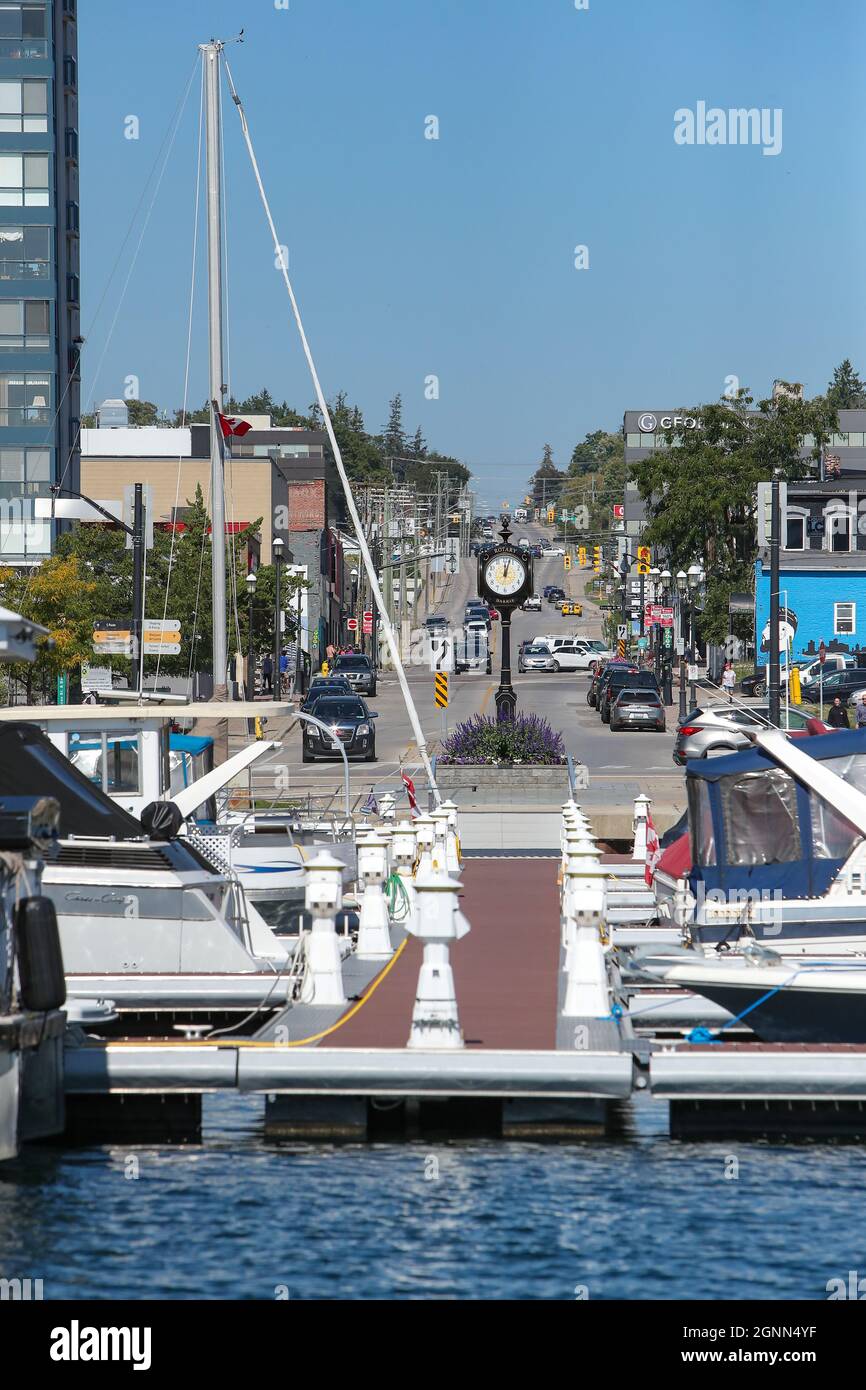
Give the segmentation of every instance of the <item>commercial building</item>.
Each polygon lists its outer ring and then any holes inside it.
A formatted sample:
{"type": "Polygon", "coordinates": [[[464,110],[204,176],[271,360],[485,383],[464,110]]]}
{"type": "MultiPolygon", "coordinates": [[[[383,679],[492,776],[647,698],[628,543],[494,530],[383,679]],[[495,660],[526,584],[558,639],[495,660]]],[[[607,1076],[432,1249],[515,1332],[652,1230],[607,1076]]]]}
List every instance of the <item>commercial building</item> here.
{"type": "Polygon", "coordinates": [[[33,565],[51,552],[51,522],[35,518],[34,501],[62,477],[67,488],[79,486],[80,391],[78,125],[76,0],[2,0],[0,7],[0,562],[16,566],[33,565]]]}
{"type": "MultiPolygon", "coordinates": [[[[330,641],[343,640],[349,580],[344,568],[339,529],[344,522],[344,499],[324,431],[273,428],[268,416],[246,416],[253,428],[242,438],[232,438],[225,465],[225,510],[227,530],[237,531],[259,522],[258,537],[247,558],[250,566],[273,563],[273,540],[278,534],[284,542],[282,561],[312,584],[303,601],[303,627],[314,662],[330,641]]],[[[185,428],[127,427],[122,402],[105,402],[98,413],[100,427],[81,430],[81,491],[98,502],[122,500],[124,488],[141,481],[148,489],[154,526],[182,525],[184,511],[200,486],[206,505],[210,488],[210,425],[196,423],[185,428]]]]}

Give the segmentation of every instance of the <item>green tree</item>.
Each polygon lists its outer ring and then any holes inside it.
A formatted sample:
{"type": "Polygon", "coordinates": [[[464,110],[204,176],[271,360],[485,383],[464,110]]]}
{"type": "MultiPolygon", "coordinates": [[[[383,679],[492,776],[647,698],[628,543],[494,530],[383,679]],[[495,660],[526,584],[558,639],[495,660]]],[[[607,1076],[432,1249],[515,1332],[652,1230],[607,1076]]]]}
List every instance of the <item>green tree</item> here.
{"type": "Polygon", "coordinates": [[[128,410],[129,423],[131,427],[157,426],[162,423],[158,406],[152,402],[135,399],[130,399],[126,402],[128,410]]]}
{"type": "Polygon", "coordinates": [[[835,369],[827,390],[827,401],[834,410],[861,408],[866,404],[866,384],[859,376],[849,359],[845,359],[835,369]]]}
{"type": "Polygon", "coordinates": [[[389,420],[382,437],[383,449],[386,457],[402,457],[406,452],[406,440],[402,422],[402,396],[398,393],[389,404],[389,420]]]}
{"type": "Polygon", "coordinates": [[[13,673],[26,683],[28,703],[31,699],[34,680],[53,683],[59,675],[75,675],[81,664],[92,656],[93,610],[93,595],[96,586],[75,558],[56,555],[47,558],[28,576],[9,569],[0,570],[0,599],[3,605],[48,629],[52,644],[42,644],[36,663],[13,667],[13,673]]]}

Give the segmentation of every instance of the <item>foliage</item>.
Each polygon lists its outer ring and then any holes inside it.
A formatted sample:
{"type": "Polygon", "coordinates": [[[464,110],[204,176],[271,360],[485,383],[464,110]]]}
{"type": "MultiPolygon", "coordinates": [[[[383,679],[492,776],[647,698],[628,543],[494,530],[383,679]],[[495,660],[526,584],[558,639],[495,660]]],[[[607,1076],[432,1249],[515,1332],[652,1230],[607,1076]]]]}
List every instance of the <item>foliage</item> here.
{"type": "Polygon", "coordinates": [[[835,369],[827,390],[827,401],[834,410],[860,408],[866,405],[866,383],[859,376],[849,359],[845,358],[835,369]]]}
{"type": "Polygon", "coordinates": [[[624,439],[621,431],[609,432],[598,430],[586,436],[574,449],[567,479],[560,498],[562,505],[571,509],[581,505],[586,506],[589,519],[589,530],[595,533],[609,530],[612,517],[612,506],[624,500],[627,471],[624,456],[624,439]]]}
{"type": "Polygon", "coordinates": [[[445,739],[436,762],[446,765],[494,765],[522,763],[540,765],[559,765],[565,761],[565,748],[561,733],[555,731],[545,719],[533,714],[517,714],[513,720],[498,721],[493,717],[476,715],[470,720],[460,724],[445,739]]]}
{"type": "Polygon", "coordinates": [[[77,669],[91,655],[93,599],[96,586],[76,557],[56,555],[48,558],[28,575],[8,569],[0,570],[0,599],[3,605],[48,629],[54,646],[42,644],[37,661],[31,666],[13,666],[13,674],[26,681],[29,693],[34,678],[53,682],[60,675],[77,669]]]}

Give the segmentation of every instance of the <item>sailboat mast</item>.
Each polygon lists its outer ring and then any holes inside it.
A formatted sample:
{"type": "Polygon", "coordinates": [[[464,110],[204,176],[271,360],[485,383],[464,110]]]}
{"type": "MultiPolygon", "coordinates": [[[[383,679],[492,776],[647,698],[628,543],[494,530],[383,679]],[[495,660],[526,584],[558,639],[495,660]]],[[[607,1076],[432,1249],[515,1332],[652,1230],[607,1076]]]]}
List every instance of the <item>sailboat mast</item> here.
{"type": "MultiPolygon", "coordinates": [[[[208,255],[209,377],[209,399],[223,409],[222,228],[221,150],[219,90],[222,42],[213,40],[200,46],[204,65],[208,255]]],[[[212,612],[214,698],[225,699],[227,667],[225,505],[222,439],[218,421],[212,406],[211,433],[212,612]]]]}

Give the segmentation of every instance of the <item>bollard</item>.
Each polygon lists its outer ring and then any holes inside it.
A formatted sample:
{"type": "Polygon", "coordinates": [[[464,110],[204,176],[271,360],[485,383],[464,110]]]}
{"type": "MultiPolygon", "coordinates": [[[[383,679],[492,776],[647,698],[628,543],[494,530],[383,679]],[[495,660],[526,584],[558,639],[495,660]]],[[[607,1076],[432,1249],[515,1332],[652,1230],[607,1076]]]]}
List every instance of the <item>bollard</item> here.
{"type": "Polygon", "coordinates": [[[431,818],[434,822],[434,842],[431,854],[433,868],[448,873],[448,812],[440,806],[431,813],[431,818]]]}
{"type": "Polygon", "coordinates": [[[450,875],[460,874],[462,868],[459,843],[458,808],[456,803],[450,800],[442,803],[440,809],[447,812],[448,820],[447,870],[450,875]]]}
{"type": "Polygon", "coordinates": [[[606,1018],[610,1017],[610,986],[605,953],[599,932],[604,922],[606,901],[605,884],[606,870],[600,865],[585,864],[578,871],[568,870],[568,886],[564,901],[564,936],[567,975],[563,1017],[606,1018]]]}
{"type": "Polygon", "coordinates": [[[688,878],[682,877],[677,880],[673,897],[672,912],[672,918],[674,925],[681,929],[694,919],[695,899],[690,887],[688,878]]]}
{"type": "Polygon", "coordinates": [[[380,816],[383,821],[393,821],[395,817],[396,798],[391,792],[385,792],[379,800],[380,816]]]}
{"type": "Polygon", "coordinates": [[[308,947],[308,984],[312,991],[309,1002],[318,1005],[344,1004],[346,999],[343,987],[340,945],[335,919],[342,905],[342,880],[343,864],[328,852],[322,852],[306,864],[307,884],[305,898],[306,906],[312,917],[312,927],[308,947]]]}
{"type": "Polygon", "coordinates": [[[409,912],[407,922],[411,922],[415,912],[414,870],[417,852],[417,842],[413,823],[407,820],[397,823],[392,834],[391,852],[394,869],[400,880],[409,902],[409,912]]]}
{"type": "Polygon", "coordinates": [[[432,854],[435,841],[435,822],[431,815],[422,815],[415,818],[414,826],[417,848],[417,865],[416,876],[428,873],[432,867],[432,854]]]}
{"type": "Polygon", "coordinates": [[[634,841],[632,860],[636,862],[645,862],[647,851],[647,826],[650,809],[650,799],[644,793],[635,797],[633,817],[634,841]]]}
{"type": "Polygon", "coordinates": [[[361,894],[357,948],[357,957],[365,959],[388,959],[393,953],[390,935],[390,920],[384,889],[389,874],[388,857],[388,841],[384,835],[371,833],[357,841],[357,879],[361,894]]]}
{"type": "Polygon", "coordinates": [[[460,1050],[463,1046],[449,953],[450,943],[462,938],[469,931],[469,924],[458,908],[459,883],[446,874],[435,871],[417,875],[415,882],[417,913],[408,930],[423,942],[424,956],[420,969],[408,1048],[460,1050]]]}
{"type": "Polygon", "coordinates": [[[588,830],[571,828],[566,831],[562,853],[562,869],[563,873],[570,854],[586,851],[597,851],[597,846],[594,838],[588,830]]]}

